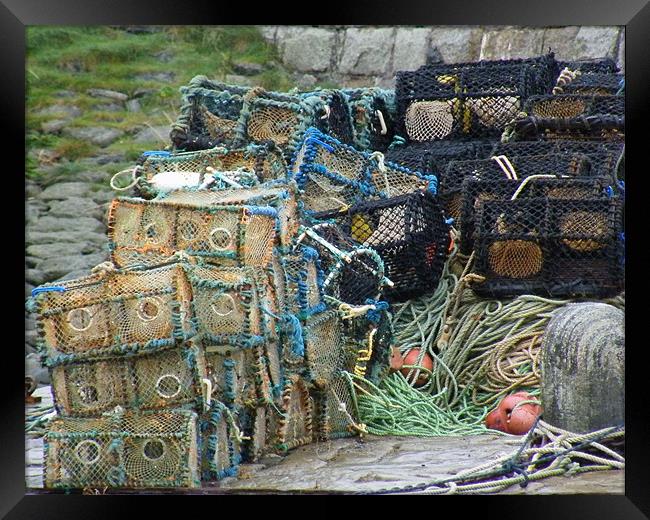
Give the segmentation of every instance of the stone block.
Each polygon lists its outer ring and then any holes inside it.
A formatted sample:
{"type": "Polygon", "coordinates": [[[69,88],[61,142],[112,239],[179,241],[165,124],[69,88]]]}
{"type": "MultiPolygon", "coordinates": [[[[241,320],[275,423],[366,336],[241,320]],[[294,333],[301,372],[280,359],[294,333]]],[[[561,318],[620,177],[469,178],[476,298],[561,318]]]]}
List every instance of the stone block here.
{"type": "Polygon", "coordinates": [[[355,75],[383,75],[387,73],[389,68],[394,41],[395,28],[348,28],[345,32],[343,47],[338,68],[341,73],[355,75]]]}
{"type": "Polygon", "coordinates": [[[290,28],[286,31],[279,31],[276,40],[283,63],[290,68],[303,72],[318,72],[327,70],[331,64],[335,41],[335,31],[323,28],[290,28]]]}
{"type": "Polygon", "coordinates": [[[544,38],[544,29],[507,27],[486,31],[483,35],[479,57],[482,60],[492,60],[533,57],[543,54],[544,50],[543,42],[544,38]]]}

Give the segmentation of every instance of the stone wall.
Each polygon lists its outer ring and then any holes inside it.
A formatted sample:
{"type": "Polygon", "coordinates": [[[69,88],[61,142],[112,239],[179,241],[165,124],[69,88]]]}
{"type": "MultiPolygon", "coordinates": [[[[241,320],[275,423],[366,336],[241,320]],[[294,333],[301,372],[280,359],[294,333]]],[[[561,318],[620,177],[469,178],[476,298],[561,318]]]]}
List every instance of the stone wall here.
{"type": "Polygon", "coordinates": [[[387,27],[351,26],[259,26],[263,36],[277,46],[280,58],[284,65],[295,72],[300,84],[309,86],[317,81],[333,81],[350,86],[373,85],[393,87],[395,71],[413,70],[426,62],[428,56],[450,62],[527,57],[543,54],[550,48],[558,59],[567,60],[609,57],[617,61],[620,68],[624,71],[624,26],[575,26],[553,27],[491,26],[435,26],[423,27],[409,26],[387,27]]]}

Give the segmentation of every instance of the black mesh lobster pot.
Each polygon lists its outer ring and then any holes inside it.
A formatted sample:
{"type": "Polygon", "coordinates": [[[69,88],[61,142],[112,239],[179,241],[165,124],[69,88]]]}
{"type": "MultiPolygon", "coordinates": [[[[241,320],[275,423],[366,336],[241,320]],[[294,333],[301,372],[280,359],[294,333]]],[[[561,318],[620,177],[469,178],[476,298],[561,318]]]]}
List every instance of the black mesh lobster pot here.
{"type": "Polygon", "coordinates": [[[531,141],[512,141],[504,143],[497,143],[491,152],[490,156],[505,155],[511,157],[551,154],[569,154],[578,153],[586,155],[591,161],[593,165],[598,165],[601,174],[606,175],[610,173],[613,177],[624,178],[624,166],[623,162],[624,148],[624,142],[575,140],[533,140],[531,141]]]}
{"type": "Polygon", "coordinates": [[[426,66],[414,71],[398,72],[396,76],[396,90],[399,126],[397,131],[412,141],[425,141],[466,137],[500,136],[505,125],[514,119],[522,108],[522,102],[531,95],[549,93],[552,87],[551,75],[541,73],[540,67],[521,61],[509,62],[505,61],[500,64],[477,66],[426,66]]]}
{"type": "Polygon", "coordinates": [[[251,88],[230,85],[210,80],[205,76],[195,76],[187,86],[181,87],[182,101],[181,113],[172,128],[170,135],[175,150],[194,151],[212,148],[220,144],[231,144],[235,136],[235,131],[243,104],[243,97],[251,88]]]}
{"type": "Polygon", "coordinates": [[[387,199],[363,202],[350,208],[339,221],[345,233],[364,246],[374,249],[384,261],[387,276],[393,284],[384,290],[384,297],[387,301],[394,302],[404,301],[424,294],[434,292],[438,284],[450,245],[449,227],[446,223],[441,206],[436,196],[426,191],[419,191],[387,199]]]}
{"type": "Polygon", "coordinates": [[[559,176],[555,178],[532,178],[523,186],[524,180],[496,179],[486,180],[471,176],[463,180],[460,225],[460,253],[468,255],[473,250],[476,213],[484,202],[489,201],[510,200],[514,195],[518,198],[545,198],[562,200],[573,199],[592,199],[607,196],[608,193],[613,193],[610,179],[606,177],[588,177],[568,178],[559,176]]]}
{"type": "Polygon", "coordinates": [[[434,174],[438,175],[443,172],[448,163],[453,160],[466,160],[486,158],[496,143],[496,139],[471,139],[473,140],[431,141],[419,143],[411,143],[401,146],[397,145],[390,148],[386,154],[386,159],[405,167],[423,174],[434,174]]]}
{"type": "Polygon", "coordinates": [[[513,140],[559,139],[580,140],[595,140],[619,142],[623,142],[625,137],[625,117],[598,114],[591,116],[581,116],[570,118],[540,118],[532,116],[520,118],[509,124],[503,134],[510,134],[513,140]]]}
{"type": "Polygon", "coordinates": [[[606,115],[620,117],[625,116],[625,101],[623,96],[611,96],[576,94],[560,94],[556,95],[549,95],[531,96],[524,105],[524,112],[531,116],[543,118],[572,118],[582,116],[606,115]]]}
{"type": "Polygon", "coordinates": [[[516,176],[514,177],[506,164],[500,158],[465,161],[453,161],[449,163],[444,173],[440,178],[439,195],[447,216],[453,218],[456,224],[461,220],[461,213],[463,192],[462,188],[464,179],[472,177],[485,181],[496,181],[510,178],[523,179],[532,175],[566,175],[571,177],[589,175],[601,175],[601,170],[586,155],[577,153],[563,155],[557,154],[551,154],[531,156],[516,156],[508,158],[508,164],[511,165],[516,176]]]}
{"type": "Polygon", "coordinates": [[[602,298],[614,296],[624,289],[624,241],[621,199],[615,196],[595,199],[567,200],[539,198],[484,202],[477,215],[474,273],[485,277],[484,281],[473,284],[472,288],[478,295],[499,298],[527,294],[555,297],[591,297],[602,298]]]}

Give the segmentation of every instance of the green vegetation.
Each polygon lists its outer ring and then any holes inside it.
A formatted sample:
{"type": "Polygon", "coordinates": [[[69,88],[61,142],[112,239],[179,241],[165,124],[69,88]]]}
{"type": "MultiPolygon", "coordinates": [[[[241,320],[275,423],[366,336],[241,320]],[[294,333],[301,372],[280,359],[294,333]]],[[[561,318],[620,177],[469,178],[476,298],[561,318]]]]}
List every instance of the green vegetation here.
{"type": "MultiPolygon", "coordinates": [[[[72,138],[63,131],[44,134],[42,125],[58,120],[66,120],[65,128],[96,127],[113,128],[124,132],[124,136],[101,150],[107,154],[123,154],[125,161],[134,161],[143,150],[161,147],[162,141],[134,143],[130,137],[149,126],[168,125],[176,119],[180,106],[179,87],[188,83],[193,76],[200,74],[224,81],[226,75],[234,73],[234,63],[244,62],[263,65],[264,69],[260,74],[250,77],[250,81],[271,90],[288,90],[293,86],[288,72],[279,65],[274,47],[266,42],[255,27],[241,26],[174,26],[154,27],[142,32],[130,32],[121,27],[34,26],[27,29],[27,145],[29,152],[27,162],[27,177],[41,180],[45,165],[49,176],[71,174],[79,170],[69,162],[96,155],[101,148],[84,140],[72,138]],[[138,99],[142,110],[129,113],[123,102],[88,95],[87,90],[92,88],[113,90],[138,99]],[[79,108],[80,114],[66,115],[64,111],[71,106],[79,108]],[[52,106],[62,106],[62,111],[57,113],[52,106]]],[[[102,168],[112,172],[117,165],[113,164],[102,168]]]]}

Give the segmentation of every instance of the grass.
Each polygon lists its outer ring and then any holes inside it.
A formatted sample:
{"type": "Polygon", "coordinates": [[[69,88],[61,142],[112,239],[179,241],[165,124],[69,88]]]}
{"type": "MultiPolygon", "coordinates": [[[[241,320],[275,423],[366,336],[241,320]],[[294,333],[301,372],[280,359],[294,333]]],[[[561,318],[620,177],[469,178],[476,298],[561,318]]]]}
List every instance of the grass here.
{"type": "Polygon", "coordinates": [[[129,162],[135,160],[144,149],[160,148],[161,142],[133,143],[130,137],[148,125],[157,126],[167,125],[176,118],[180,107],[179,87],[188,83],[191,78],[199,74],[221,80],[233,72],[235,62],[246,62],[264,65],[264,72],[249,79],[269,90],[287,90],[291,88],[290,74],[279,65],[275,49],[263,39],[257,28],[249,26],[165,26],[148,33],[131,33],[121,28],[112,26],[76,27],[33,26],[27,28],[27,132],[26,141],[28,149],[33,152],[28,158],[26,176],[38,180],[47,175],[66,175],[75,173],[68,163],[99,153],[122,153],[129,162]],[[74,105],[82,111],[81,115],[69,121],[68,125],[76,127],[109,127],[124,131],[124,137],[103,149],[84,141],[61,135],[44,134],[40,128],[43,123],[62,118],[61,114],[39,113],[51,105],[74,105]],[[93,97],[86,92],[92,88],[115,90],[132,98],[139,89],[152,89],[151,93],[138,98],[142,108],[141,112],[128,112],[123,105],[119,111],[109,111],[100,105],[117,103],[113,100],[93,97]],[[38,157],[38,150],[47,150],[60,156],[61,169],[44,168],[38,157]],[[174,73],[169,82],[143,79],[142,74],[165,73],[174,73]]]}

